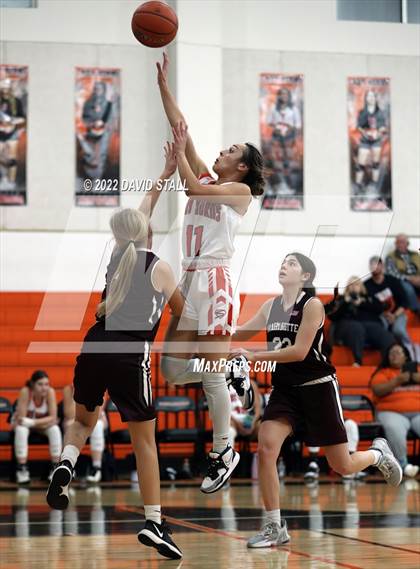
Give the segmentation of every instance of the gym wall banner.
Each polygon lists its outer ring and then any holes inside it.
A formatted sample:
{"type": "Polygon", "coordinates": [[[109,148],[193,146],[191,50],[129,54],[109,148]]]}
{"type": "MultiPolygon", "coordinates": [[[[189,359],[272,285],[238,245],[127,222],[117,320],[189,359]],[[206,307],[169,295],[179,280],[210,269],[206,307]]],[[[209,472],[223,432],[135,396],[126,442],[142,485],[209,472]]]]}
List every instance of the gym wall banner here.
{"type": "Polygon", "coordinates": [[[263,209],[278,209],[299,210],[303,209],[304,182],[303,169],[303,138],[304,84],[302,75],[275,74],[263,73],[260,77],[260,129],[261,145],[267,178],[266,189],[263,201],[263,209]]]}
{"type": "Polygon", "coordinates": [[[107,206],[114,207],[119,205],[120,195],[120,69],[77,67],[75,82],[75,121],[76,143],[76,183],[75,192],[76,206],[107,206]]]}
{"type": "Polygon", "coordinates": [[[26,205],[26,154],[27,124],[26,119],[27,115],[28,81],[28,67],[15,65],[0,65],[0,205],[26,205]]]}
{"type": "Polygon", "coordinates": [[[374,77],[349,77],[348,82],[347,94],[348,116],[348,133],[350,152],[350,195],[351,209],[355,211],[383,211],[392,210],[391,152],[390,111],[390,79],[374,77]]]}

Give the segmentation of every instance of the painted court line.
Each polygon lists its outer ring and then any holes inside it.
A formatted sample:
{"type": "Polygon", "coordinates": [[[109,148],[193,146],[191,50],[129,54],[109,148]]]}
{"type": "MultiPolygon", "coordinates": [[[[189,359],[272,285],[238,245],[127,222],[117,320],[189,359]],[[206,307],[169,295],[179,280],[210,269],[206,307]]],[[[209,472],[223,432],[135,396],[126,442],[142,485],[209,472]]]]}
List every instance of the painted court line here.
{"type": "MultiPolygon", "coordinates": [[[[174,518],[166,515],[165,518],[174,525],[196,530],[203,533],[208,533],[215,534],[241,541],[247,541],[247,538],[243,536],[237,536],[231,533],[225,532],[226,531],[211,528],[198,524],[174,518]]],[[[342,567],[346,569],[363,569],[362,567],[317,556],[298,551],[294,549],[284,547],[282,549],[292,554],[310,559],[319,561],[338,567],[342,567]]],[[[118,509],[125,511],[129,511],[137,514],[139,510],[144,511],[140,506],[138,509],[122,507],[118,509]]]]}
{"type": "Polygon", "coordinates": [[[338,534],[323,530],[310,530],[312,531],[316,531],[316,533],[320,533],[332,536],[350,540],[372,545],[383,547],[410,553],[415,554],[420,556],[420,552],[393,545],[386,544],[378,542],[353,537],[341,534],[338,534]]]}

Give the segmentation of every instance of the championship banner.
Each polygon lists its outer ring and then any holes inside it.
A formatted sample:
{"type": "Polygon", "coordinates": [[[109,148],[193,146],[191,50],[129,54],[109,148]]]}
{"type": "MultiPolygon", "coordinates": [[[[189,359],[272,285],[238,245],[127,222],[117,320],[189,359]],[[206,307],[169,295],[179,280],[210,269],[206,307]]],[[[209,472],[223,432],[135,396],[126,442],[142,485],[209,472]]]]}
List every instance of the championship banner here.
{"type": "Polygon", "coordinates": [[[26,130],[28,66],[0,65],[0,205],[26,205],[26,130]]]}
{"type": "Polygon", "coordinates": [[[392,210],[391,155],[390,114],[390,78],[350,77],[348,81],[347,97],[348,105],[348,132],[350,151],[351,209],[355,211],[383,211],[392,210]]]}
{"type": "Polygon", "coordinates": [[[260,74],[260,127],[261,145],[267,179],[263,203],[263,209],[288,209],[299,210],[303,209],[303,82],[303,75],[269,74],[260,74]]]}
{"type": "Polygon", "coordinates": [[[119,205],[120,193],[120,69],[76,67],[76,74],[75,124],[76,128],[76,205],[83,206],[107,206],[114,207],[119,205]]]}

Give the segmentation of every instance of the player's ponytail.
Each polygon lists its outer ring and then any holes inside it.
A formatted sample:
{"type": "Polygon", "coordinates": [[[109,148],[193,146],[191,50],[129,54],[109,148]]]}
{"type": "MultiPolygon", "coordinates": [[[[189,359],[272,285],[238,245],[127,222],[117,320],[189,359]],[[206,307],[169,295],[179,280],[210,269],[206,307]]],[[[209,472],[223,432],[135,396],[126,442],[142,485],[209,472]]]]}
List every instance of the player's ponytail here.
{"type": "Polygon", "coordinates": [[[252,144],[247,142],[245,145],[246,147],[242,156],[242,160],[248,167],[248,171],[242,182],[246,184],[250,187],[252,196],[259,196],[264,193],[265,179],[264,181],[263,171],[264,167],[263,158],[259,150],[252,144]]]}
{"type": "Polygon", "coordinates": [[[294,252],[289,254],[294,256],[298,261],[301,266],[304,273],[309,273],[310,275],[309,279],[305,282],[302,288],[307,295],[311,296],[315,296],[316,292],[313,282],[315,278],[316,274],[316,267],[312,260],[308,257],[298,252],[294,252]]]}
{"type": "Polygon", "coordinates": [[[133,273],[137,260],[137,256],[136,247],[144,246],[148,235],[148,222],[146,216],[139,210],[126,208],[120,210],[113,214],[110,221],[110,225],[117,244],[117,250],[123,252],[117,267],[107,288],[106,299],[98,305],[97,316],[100,318],[104,316],[110,316],[123,302],[130,288],[133,273]]]}

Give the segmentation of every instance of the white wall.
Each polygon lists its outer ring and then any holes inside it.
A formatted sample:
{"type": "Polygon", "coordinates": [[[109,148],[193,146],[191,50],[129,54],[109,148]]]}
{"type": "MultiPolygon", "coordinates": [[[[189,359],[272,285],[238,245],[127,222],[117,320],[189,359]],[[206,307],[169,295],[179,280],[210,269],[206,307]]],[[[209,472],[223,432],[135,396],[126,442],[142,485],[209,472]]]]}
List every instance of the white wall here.
{"type": "MultiPolygon", "coordinates": [[[[170,47],[173,69],[173,86],[201,155],[210,165],[221,147],[241,139],[258,139],[258,74],[262,71],[297,71],[305,74],[305,212],[260,212],[257,201],[245,220],[238,240],[236,266],[241,266],[251,236],[254,235],[240,285],[246,292],[273,292],[272,263],[290,249],[310,251],[315,235],[325,235],[327,246],[314,252],[329,287],[336,272],[342,280],[351,273],[362,273],[369,255],[378,251],[387,236],[402,230],[419,236],[419,176],[420,26],[382,23],[342,22],[335,20],[335,0],[256,1],[252,0],[177,0],[176,7],[180,23],[177,41],[170,47]],[[346,77],[357,73],[391,76],[394,213],[350,213],[348,201],[348,150],[346,136],[346,77]],[[335,232],[333,264],[328,236],[331,231],[335,232]]],[[[154,63],[161,51],[142,48],[131,35],[130,16],[141,0],[40,0],[38,9],[2,9],[0,15],[1,63],[29,64],[28,207],[0,207],[2,254],[2,290],[88,290],[103,286],[91,279],[107,236],[109,209],[74,208],[74,66],[119,66],[122,70],[121,178],[156,176],[161,166],[161,145],[168,133],[157,92],[154,63]],[[67,271],[77,265],[77,275],[67,271]]],[[[183,208],[184,197],[165,195],[155,217],[154,229],[163,256],[177,266],[179,259],[179,218],[183,208]]],[[[123,196],[122,205],[135,205],[138,197],[123,196]]]]}
{"type": "MultiPolygon", "coordinates": [[[[179,20],[179,41],[197,45],[216,45],[231,48],[295,51],[406,55],[415,55],[419,53],[419,25],[409,24],[340,21],[336,19],[336,0],[177,0],[176,7],[179,20]]],[[[22,9],[2,8],[0,15],[0,34],[4,41],[69,43],[74,44],[88,44],[136,45],[136,41],[131,32],[130,23],[133,12],[141,4],[141,0],[38,0],[38,7],[34,9],[22,9]]]]}

